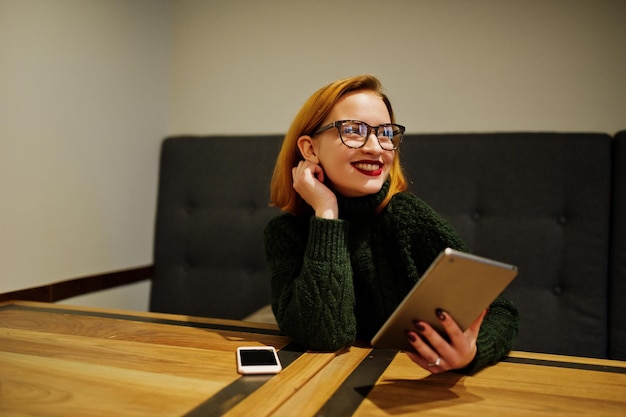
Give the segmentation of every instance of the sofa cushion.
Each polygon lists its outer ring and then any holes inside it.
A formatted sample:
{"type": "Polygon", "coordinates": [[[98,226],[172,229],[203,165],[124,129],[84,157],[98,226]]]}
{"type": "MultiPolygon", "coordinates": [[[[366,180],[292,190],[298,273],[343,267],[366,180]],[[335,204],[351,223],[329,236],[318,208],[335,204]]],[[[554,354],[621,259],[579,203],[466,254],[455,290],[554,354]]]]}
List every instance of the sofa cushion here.
{"type": "Polygon", "coordinates": [[[270,218],[278,214],[278,209],[269,208],[269,183],[282,138],[276,136],[252,136],[174,137],[166,139],[162,145],[154,247],[154,274],[150,297],[150,309],[154,311],[203,316],[240,319],[270,302],[270,289],[262,246],[262,230],[270,218]]]}
{"type": "Polygon", "coordinates": [[[521,327],[516,349],[543,352],[602,357],[607,355],[608,321],[606,308],[609,237],[611,137],[600,134],[509,133],[469,134],[407,135],[400,150],[403,164],[414,192],[446,217],[456,228],[474,253],[518,265],[520,270],[519,276],[507,290],[506,295],[517,304],[521,315],[521,327]]]}

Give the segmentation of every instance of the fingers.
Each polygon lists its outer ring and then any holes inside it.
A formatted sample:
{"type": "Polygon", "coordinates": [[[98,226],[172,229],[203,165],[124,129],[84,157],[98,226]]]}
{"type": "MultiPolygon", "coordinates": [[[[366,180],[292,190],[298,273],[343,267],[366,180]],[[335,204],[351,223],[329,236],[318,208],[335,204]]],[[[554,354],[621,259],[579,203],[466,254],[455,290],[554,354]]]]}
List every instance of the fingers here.
{"type": "Polygon", "coordinates": [[[444,372],[450,369],[449,365],[446,363],[445,359],[418,334],[420,332],[408,331],[407,335],[416,352],[406,352],[410,359],[424,369],[432,373],[439,373],[444,372]]]}
{"type": "Polygon", "coordinates": [[[407,337],[414,348],[416,352],[407,352],[407,354],[413,361],[426,370],[433,373],[437,373],[452,369],[446,359],[451,356],[450,351],[451,349],[447,341],[433,328],[428,323],[416,320],[414,323],[414,329],[407,331],[407,337]]]}
{"type": "Polygon", "coordinates": [[[439,321],[445,332],[445,337],[427,323],[422,321],[414,321],[414,328],[407,332],[407,337],[415,349],[415,353],[406,352],[410,358],[421,367],[433,373],[441,372],[452,369],[459,369],[468,365],[476,355],[476,339],[486,312],[485,310],[464,333],[449,314],[439,308],[436,313],[439,321]]]}
{"type": "Polygon", "coordinates": [[[321,166],[305,160],[306,161],[300,161],[296,167],[292,168],[293,189],[312,207],[315,212],[316,216],[329,219],[336,219],[338,216],[338,210],[336,197],[332,191],[324,184],[324,172],[321,166]]]}
{"type": "Polygon", "coordinates": [[[448,313],[441,309],[437,309],[436,314],[445,332],[449,337],[451,345],[455,343],[453,342],[458,339],[463,337],[463,332],[456,322],[454,320],[448,313]]]}
{"type": "Polygon", "coordinates": [[[296,167],[292,168],[292,176],[293,186],[296,191],[302,195],[305,195],[312,192],[318,184],[323,181],[323,172],[319,165],[313,164],[307,161],[300,161],[296,167]]]}
{"type": "Polygon", "coordinates": [[[303,160],[304,161],[300,161],[296,167],[292,168],[292,174],[294,186],[298,183],[302,181],[307,182],[313,179],[323,182],[324,180],[324,173],[320,166],[311,162],[303,160]]]}

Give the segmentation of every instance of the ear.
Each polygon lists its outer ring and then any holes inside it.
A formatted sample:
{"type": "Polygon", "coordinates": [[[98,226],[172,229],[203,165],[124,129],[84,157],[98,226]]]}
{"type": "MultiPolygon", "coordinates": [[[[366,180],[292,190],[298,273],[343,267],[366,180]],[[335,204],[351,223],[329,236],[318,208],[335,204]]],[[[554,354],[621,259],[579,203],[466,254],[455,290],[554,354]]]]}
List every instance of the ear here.
{"type": "Polygon", "coordinates": [[[299,137],[297,141],[297,145],[301,155],[306,160],[315,164],[319,164],[319,160],[316,154],[315,145],[314,141],[311,137],[307,135],[302,135],[304,136],[299,137]]]}

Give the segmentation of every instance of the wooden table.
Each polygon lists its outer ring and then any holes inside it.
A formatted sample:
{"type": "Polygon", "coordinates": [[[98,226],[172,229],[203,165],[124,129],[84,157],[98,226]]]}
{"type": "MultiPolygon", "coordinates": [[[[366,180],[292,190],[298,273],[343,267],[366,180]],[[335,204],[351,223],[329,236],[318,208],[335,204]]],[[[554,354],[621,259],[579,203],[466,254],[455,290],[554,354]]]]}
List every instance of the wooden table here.
{"type": "Polygon", "coordinates": [[[0,416],[249,416],[399,416],[406,415],[447,416],[626,416],[626,362],[514,352],[505,360],[473,376],[455,374],[431,375],[410,362],[404,354],[357,345],[338,353],[319,353],[305,352],[292,344],[271,325],[161,314],[80,308],[43,303],[9,302],[0,304],[0,416]],[[279,349],[284,371],[275,376],[240,377],[235,371],[235,348],[241,345],[273,345],[279,349]]]}

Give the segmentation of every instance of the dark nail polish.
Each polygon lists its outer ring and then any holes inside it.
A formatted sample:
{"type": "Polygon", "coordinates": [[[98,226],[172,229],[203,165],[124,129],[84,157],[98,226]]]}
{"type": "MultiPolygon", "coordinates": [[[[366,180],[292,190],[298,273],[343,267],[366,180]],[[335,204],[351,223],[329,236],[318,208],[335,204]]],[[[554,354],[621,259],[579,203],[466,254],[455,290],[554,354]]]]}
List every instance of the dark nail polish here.
{"type": "Polygon", "coordinates": [[[407,336],[410,341],[415,342],[416,340],[416,336],[415,334],[410,332],[408,330],[406,331],[405,332],[406,337],[407,336]]]}
{"type": "Polygon", "coordinates": [[[416,320],[414,320],[413,323],[415,327],[418,331],[423,332],[425,329],[423,325],[416,320]]]}
{"type": "Polygon", "coordinates": [[[441,308],[437,308],[439,309],[436,309],[436,314],[439,319],[439,320],[444,321],[446,318],[445,312],[441,308]]]}

